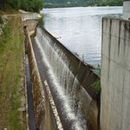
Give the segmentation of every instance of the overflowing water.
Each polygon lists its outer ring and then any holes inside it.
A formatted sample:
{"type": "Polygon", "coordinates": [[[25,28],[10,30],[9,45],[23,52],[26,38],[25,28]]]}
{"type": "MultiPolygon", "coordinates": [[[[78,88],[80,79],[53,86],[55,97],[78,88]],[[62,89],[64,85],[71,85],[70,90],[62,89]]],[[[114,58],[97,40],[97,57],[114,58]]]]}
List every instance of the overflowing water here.
{"type": "Polygon", "coordinates": [[[57,99],[61,101],[62,107],[63,108],[59,108],[62,110],[62,114],[64,117],[64,119],[70,122],[71,122],[70,128],[66,128],[69,130],[87,130],[86,121],[83,117],[81,113],[81,109],[83,102],[84,99],[86,104],[84,106],[86,110],[89,109],[85,106],[90,104],[92,99],[91,98],[81,84],[77,78],[78,73],[74,75],[71,70],[70,66],[70,62],[68,61],[66,56],[62,49],[55,43],[51,43],[54,42],[50,40],[47,36],[43,34],[42,29],[38,28],[37,30],[37,34],[35,38],[36,44],[37,44],[43,59],[42,59],[44,64],[47,66],[47,74],[49,78],[53,85],[53,91],[56,95],[57,99]]]}
{"type": "Polygon", "coordinates": [[[102,17],[107,16],[112,14],[117,15],[118,13],[118,15],[122,13],[122,7],[78,7],[74,8],[60,8],[48,9],[44,9],[43,11],[45,15],[44,20],[44,25],[46,29],[50,32],[60,41],[68,48],[77,55],[88,63],[93,65],[97,65],[100,64],[101,60],[101,37],[102,21],[102,17]]]}

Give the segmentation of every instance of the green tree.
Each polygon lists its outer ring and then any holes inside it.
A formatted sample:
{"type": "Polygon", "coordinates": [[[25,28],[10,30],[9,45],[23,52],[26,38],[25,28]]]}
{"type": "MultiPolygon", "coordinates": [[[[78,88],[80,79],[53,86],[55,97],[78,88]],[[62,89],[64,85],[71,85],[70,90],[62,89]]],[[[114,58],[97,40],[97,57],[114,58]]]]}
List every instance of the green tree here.
{"type": "Polygon", "coordinates": [[[59,7],[74,6],[114,6],[123,5],[123,0],[45,0],[45,7],[59,7]]]}
{"type": "Polygon", "coordinates": [[[43,8],[43,0],[7,0],[7,4],[10,6],[14,9],[22,9],[28,11],[33,11],[37,12],[43,8]]]}

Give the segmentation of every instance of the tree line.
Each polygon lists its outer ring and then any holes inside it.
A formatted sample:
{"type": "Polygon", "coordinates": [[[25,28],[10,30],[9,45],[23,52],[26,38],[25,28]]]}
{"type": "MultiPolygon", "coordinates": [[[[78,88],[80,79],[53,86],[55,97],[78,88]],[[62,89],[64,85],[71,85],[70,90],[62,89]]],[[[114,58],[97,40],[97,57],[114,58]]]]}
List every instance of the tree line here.
{"type": "MultiPolygon", "coordinates": [[[[123,0],[44,0],[44,7],[51,7],[49,8],[56,7],[68,7],[83,6],[118,6],[123,5],[123,0]]],[[[4,7],[8,8],[10,7],[14,9],[22,9],[28,11],[32,11],[37,12],[43,8],[43,0],[6,0],[0,0],[1,3],[0,2],[0,6],[2,2],[3,1],[4,5],[4,7]]]]}
{"type": "Polygon", "coordinates": [[[66,7],[81,6],[118,6],[123,5],[123,0],[45,0],[45,7],[66,7]]]}
{"type": "Polygon", "coordinates": [[[26,11],[37,12],[43,8],[43,0],[4,0],[3,7],[4,8],[9,8],[18,9],[22,9],[26,11]]]}

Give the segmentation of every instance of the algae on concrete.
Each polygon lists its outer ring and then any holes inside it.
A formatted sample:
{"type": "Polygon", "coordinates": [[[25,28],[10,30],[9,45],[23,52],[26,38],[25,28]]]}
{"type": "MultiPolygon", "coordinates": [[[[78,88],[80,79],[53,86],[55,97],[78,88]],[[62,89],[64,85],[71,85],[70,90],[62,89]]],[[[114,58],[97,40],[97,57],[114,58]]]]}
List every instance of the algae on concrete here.
{"type": "Polygon", "coordinates": [[[101,87],[100,80],[98,80],[94,82],[91,87],[94,91],[95,93],[99,94],[101,91],[101,87]]]}

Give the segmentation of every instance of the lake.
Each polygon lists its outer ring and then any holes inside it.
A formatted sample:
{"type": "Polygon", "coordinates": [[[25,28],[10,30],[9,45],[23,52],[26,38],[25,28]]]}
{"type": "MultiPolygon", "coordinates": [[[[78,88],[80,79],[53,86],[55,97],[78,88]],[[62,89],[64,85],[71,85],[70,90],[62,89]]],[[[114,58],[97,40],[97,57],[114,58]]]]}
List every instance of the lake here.
{"type": "Polygon", "coordinates": [[[122,7],[74,7],[72,8],[57,8],[47,9],[43,9],[42,12],[44,12],[45,17],[44,18],[44,27],[54,36],[60,41],[71,51],[74,53],[87,63],[92,65],[96,67],[97,66],[101,64],[101,43],[102,23],[102,17],[110,15],[118,15],[122,14],[122,7]]]}

